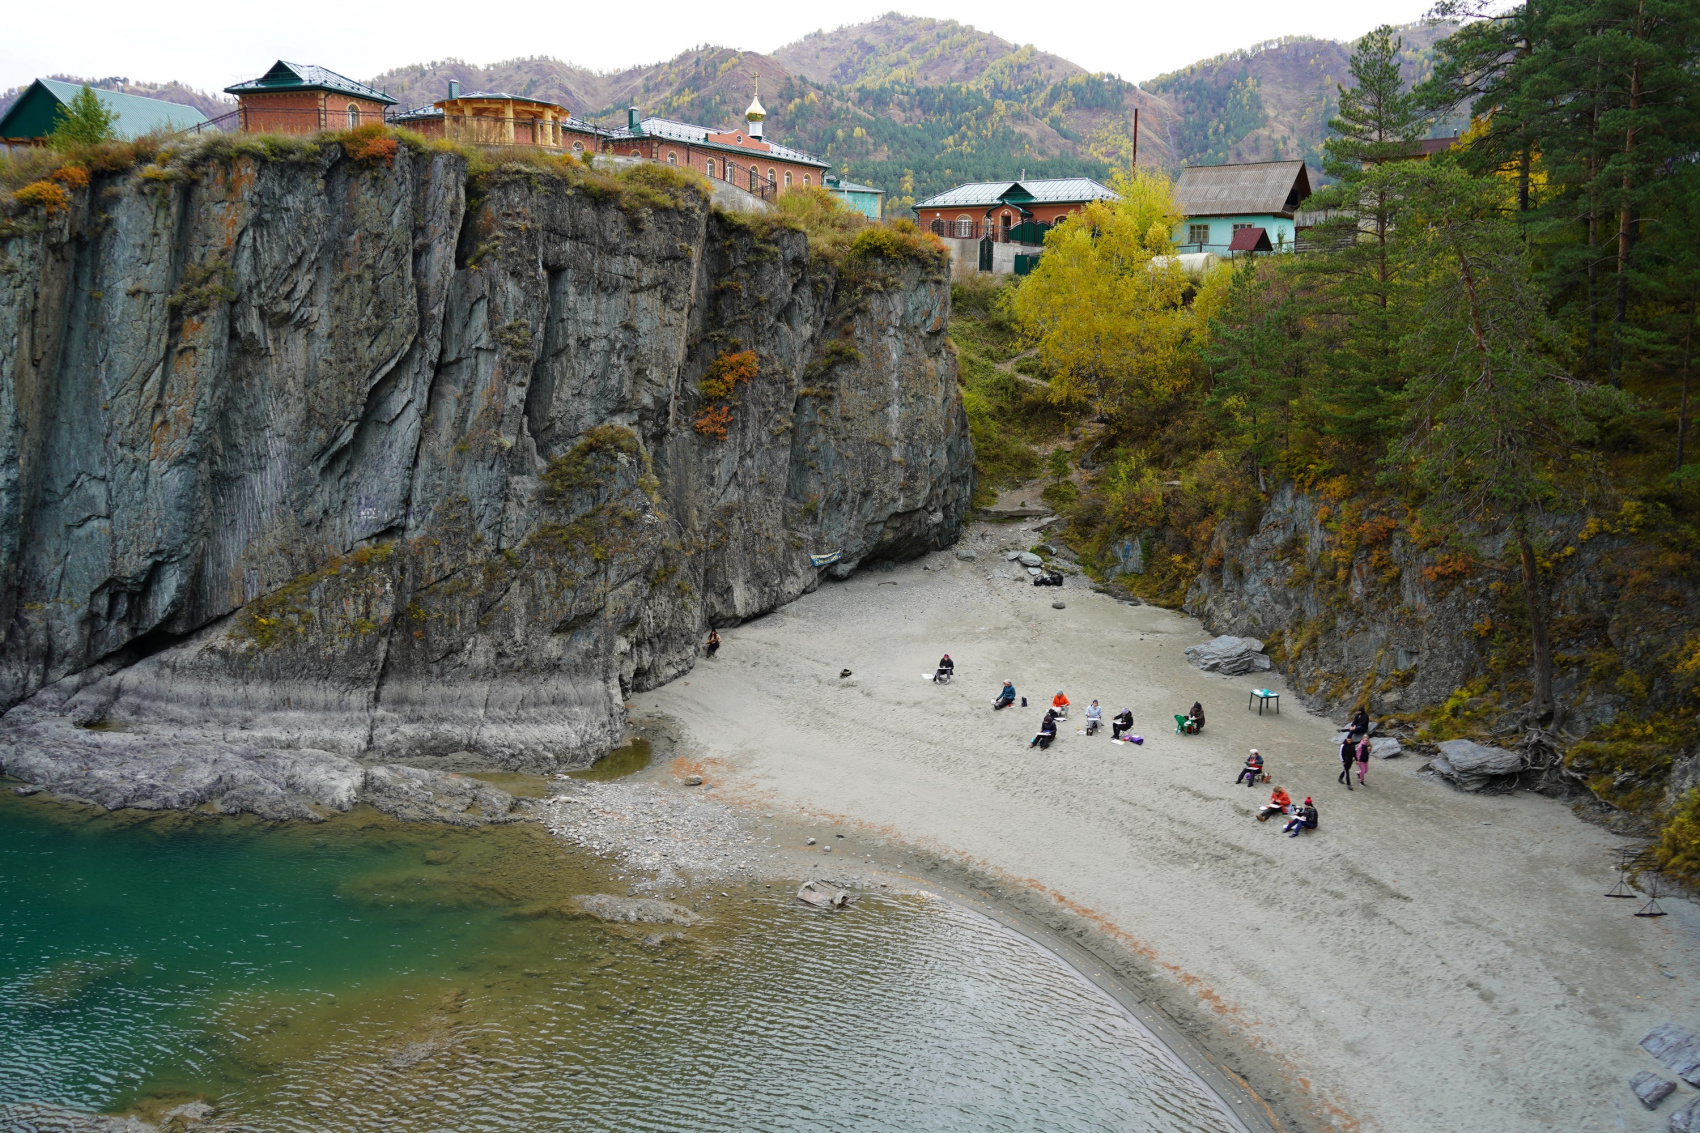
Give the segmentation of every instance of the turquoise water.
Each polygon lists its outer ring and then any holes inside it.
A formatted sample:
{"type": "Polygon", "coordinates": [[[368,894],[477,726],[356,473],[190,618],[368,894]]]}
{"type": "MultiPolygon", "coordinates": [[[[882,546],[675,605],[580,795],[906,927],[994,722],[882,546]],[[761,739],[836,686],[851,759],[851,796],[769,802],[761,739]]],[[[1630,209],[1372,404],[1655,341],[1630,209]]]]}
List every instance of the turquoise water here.
{"type": "Polygon", "coordinates": [[[470,832],[357,816],[309,827],[171,815],[106,817],[10,796],[0,803],[0,1104],[41,1103],[152,1116],[184,1100],[205,1099],[246,1130],[462,1130],[1041,1129],[1219,1133],[1232,1128],[1200,1085],[1134,1021],[1050,954],[954,904],[920,896],[868,897],[841,914],[814,913],[765,888],[687,895],[708,920],[658,941],[655,926],[611,927],[567,914],[572,893],[626,891],[603,862],[569,854],[531,825],[470,832]]]}

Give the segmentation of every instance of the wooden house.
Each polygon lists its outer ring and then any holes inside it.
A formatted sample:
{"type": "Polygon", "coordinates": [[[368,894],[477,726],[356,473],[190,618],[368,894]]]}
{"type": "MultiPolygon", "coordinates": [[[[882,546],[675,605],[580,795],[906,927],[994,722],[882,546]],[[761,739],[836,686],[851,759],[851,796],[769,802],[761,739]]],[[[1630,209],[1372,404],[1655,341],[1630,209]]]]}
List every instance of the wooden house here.
{"type": "Polygon", "coordinates": [[[1274,251],[1293,251],[1297,233],[1294,217],[1312,190],[1304,161],[1284,161],[1183,168],[1175,184],[1175,199],[1183,218],[1173,234],[1178,253],[1228,253],[1238,231],[1254,228],[1263,229],[1274,251]]]}
{"type": "Polygon", "coordinates": [[[225,88],[225,92],[238,98],[238,129],[243,133],[315,134],[325,130],[351,129],[364,124],[384,122],[387,111],[397,101],[383,92],[319,66],[279,61],[261,77],[225,88]]]}

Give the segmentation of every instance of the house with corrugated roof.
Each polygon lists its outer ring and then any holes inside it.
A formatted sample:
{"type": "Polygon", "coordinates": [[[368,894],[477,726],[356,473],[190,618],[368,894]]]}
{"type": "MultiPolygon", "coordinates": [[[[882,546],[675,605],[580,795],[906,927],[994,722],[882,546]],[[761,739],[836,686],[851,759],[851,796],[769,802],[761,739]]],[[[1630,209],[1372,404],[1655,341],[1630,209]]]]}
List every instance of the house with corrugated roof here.
{"type": "Polygon", "coordinates": [[[1089,178],[1024,179],[1020,180],[963,184],[912,205],[919,225],[944,239],[951,250],[953,271],[1025,274],[1037,260],[1045,235],[1056,222],[1097,200],[1113,199],[1117,195],[1107,187],[1089,178]]]}
{"type": "Polygon", "coordinates": [[[827,190],[845,206],[876,222],[882,218],[884,191],[874,187],[857,183],[826,172],[823,178],[827,190]]]}
{"type": "Polygon", "coordinates": [[[1261,243],[1255,233],[1236,239],[1238,233],[1260,228],[1274,251],[1293,251],[1296,237],[1295,215],[1312,190],[1304,161],[1283,161],[1214,166],[1189,166],[1182,170],[1175,184],[1175,199],[1182,218],[1173,234],[1178,253],[1227,253],[1261,248],[1261,243]]]}
{"type": "MultiPolygon", "coordinates": [[[[82,84],[49,79],[37,79],[24,90],[0,118],[0,146],[42,146],[58,122],[61,109],[66,108],[82,89],[82,84]]],[[[129,140],[157,131],[176,132],[206,122],[205,115],[193,107],[90,86],[94,95],[113,117],[113,129],[119,138],[129,140]]]]}
{"type": "Polygon", "coordinates": [[[325,130],[342,130],[385,121],[387,110],[398,101],[381,91],[320,66],[277,61],[263,76],[225,88],[225,92],[238,98],[238,129],[244,133],[315,134],[325,130]]]}

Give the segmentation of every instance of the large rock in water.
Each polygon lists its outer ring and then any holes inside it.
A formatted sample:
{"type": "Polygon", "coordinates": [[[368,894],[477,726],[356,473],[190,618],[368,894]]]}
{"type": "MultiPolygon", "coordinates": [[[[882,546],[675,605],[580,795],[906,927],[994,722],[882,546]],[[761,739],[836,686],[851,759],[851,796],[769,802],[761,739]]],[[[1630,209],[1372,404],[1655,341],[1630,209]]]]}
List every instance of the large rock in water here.
{"type": "Polygon", "coordinates": [[[1495,778],[1515,774],[1523,769],[1524,761],[1520,753],[1513,750],[1485,745],[1466,739],[1441,741],[1437,746],[1440,752],[1429,763],[1445,779],[1464,790],[1477,791],[1490,784],[1495,778]]]}
{"type": "Polygon", "coordinates": [[[1254,638],[1222,635],[1205,644],[1189,647],[1184,651],[1188,660],[1203,671],[1214,671],[1229,675],[1235,675],[1272,669],[1272,661],[1263,653],[1264,643],[1254,638]]]}
{"type": "Polygon", "coordinates": [[[193,748],[231,768],[261,808],[281,751],[313,752],[370,765],[466,750],[510,769],[586,765],[621,740],[624,697],[690,670],[708,626],[733,624],[788,602],[821,583],[809,555],[840,552],[833,573],[944,548],[956,541],[972,495],[972,453],[945,328],[950,292],[943,258],[870,254],[834,265],[812,254],[803,233],[715,212],[697,188],[608,180],[515,165],[482,175],[474,201],[461,157],[402,149],[390,163],[351,160],[329,142],[275,160],[190,147],[161,175],[101,174],[51,216],[8,201],[0,226],[0,703],[0,766],[23,778],[61,737],[119,763],[193,748]]]}

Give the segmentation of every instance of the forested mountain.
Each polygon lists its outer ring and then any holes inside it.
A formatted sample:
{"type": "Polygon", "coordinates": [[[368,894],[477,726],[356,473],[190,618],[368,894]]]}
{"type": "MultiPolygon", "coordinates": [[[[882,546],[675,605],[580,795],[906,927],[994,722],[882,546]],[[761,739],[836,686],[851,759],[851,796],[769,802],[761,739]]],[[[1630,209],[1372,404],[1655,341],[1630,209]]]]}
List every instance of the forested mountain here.
{"type": "MultiPolygon", "coordinates": [[[[1141,85],[1117,76],[1092,73],[1065,59],[952,22],[892,14],[870,22],[812,34],[769,55],[714,46],[699,47],[660,63],[606,74],[546,57],[517,58],[483,67],[452,58],[398,68],[368,79],[410,108],[442,97],[451,78],[468,90],[491,89],[559,101],[580,116],[605,124],[624,124],[625,107],[717,126],[735,123],[758,81],[775,139],[819,155],[848,177],[884,187],[897,207],[962,181],[1029,175],[1085,175],[1103,178],[1132,157],[1132,112],[1140,111],[1139,164],[1171,168],[1190,162],[1302,157],[1317,162],[1339,82],[1348,82],[1349,45],[1327,40],[1285,39],[1196,63],[1141,85]]],[[[196,106],[212,116],[229,107],[225,101],[174,83],[158,86],[101,78],[94,84],[196,106]]],[[[1432,45],[1448,27],[1415,25],[1405,28],[1404,70],[1410,82],[1428,77],[1432,45]]],[[[0,94],[0,111],[17,94],[0,94]]]]}
{"type": "MultiPolygon", "coordinates": [[[[1144,83],[1144,88],[1161,96],[1173,109],[1174,131],[1168,140],[1170,150],[1187,164],[1302,158],[1319,167],[1327,121],[1337,109],[1339,85],[1353,86],[1349,68],[1351,44],[1305,37],[1285,37],[1196,63],[1144,83]]],[[[1457,28],[1451,23],[1418,23],[1397,29],[1404,48],[1398,53],[1401,75],[1408,87],[1432,76],[1435,44],[1457,28]]],[[[1437,123],[1433,135],[1456,134],[1463,124],[1454,114],[1437,123]]]]}

